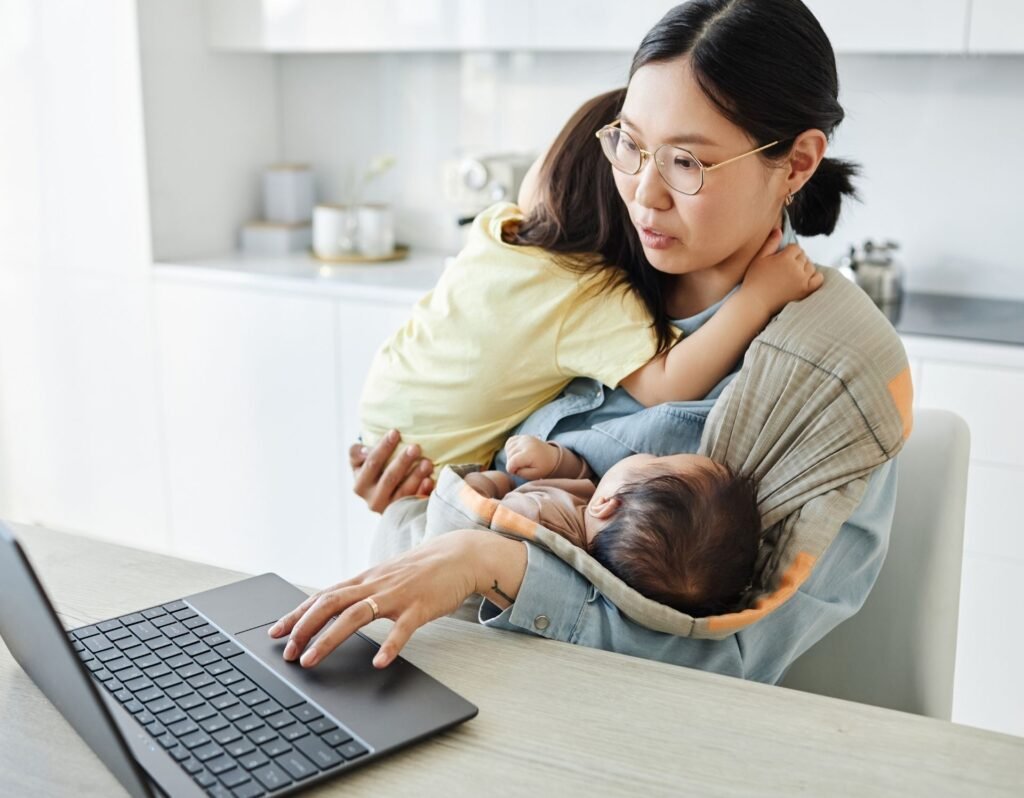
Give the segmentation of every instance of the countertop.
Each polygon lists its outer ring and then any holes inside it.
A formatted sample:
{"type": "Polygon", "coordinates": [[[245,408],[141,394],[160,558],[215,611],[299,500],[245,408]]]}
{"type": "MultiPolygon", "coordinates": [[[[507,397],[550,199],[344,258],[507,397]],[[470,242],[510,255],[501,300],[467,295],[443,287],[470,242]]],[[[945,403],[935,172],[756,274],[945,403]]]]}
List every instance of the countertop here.
{"type": "MultiPolygon", "coordinates": [[[[450,254],[446,252],[414,249],[405,260],[372,264],[326,264],[303,252],[273,257],[231,253],[224,256],[155,264],[155,271],[161,278],[194,280],[340,297],[363,298],[404,303],[414,303],[436,283],[450,254]]],[[[907,292],[900,307],[889,315],[900,334],[1024,347],[1024,302],[920,292],[907,292]]]]}
{"type": "MultiPolygon", "coordinates": [[[[402,655],[479,706],[479,715],[465,724],[313,790],[309,795],[384,796],[517,795],[774,796],[960,795],[1020,796],[1024,787],[1024,739],[941,721],[482,626],[443,617],[416,631],[402,655]]],[[[40,528],[13,525],[66,626],[112,617],[233,581],[242,575],[213,567],[40,528]]],[[[110,774],[0,645],[0,763],[5,795],[60,796],[106,796],[123,794],[110,774]]],[[[392,624],[382,618],[363,629],[374,640],[383,641],[392,624]]]]}

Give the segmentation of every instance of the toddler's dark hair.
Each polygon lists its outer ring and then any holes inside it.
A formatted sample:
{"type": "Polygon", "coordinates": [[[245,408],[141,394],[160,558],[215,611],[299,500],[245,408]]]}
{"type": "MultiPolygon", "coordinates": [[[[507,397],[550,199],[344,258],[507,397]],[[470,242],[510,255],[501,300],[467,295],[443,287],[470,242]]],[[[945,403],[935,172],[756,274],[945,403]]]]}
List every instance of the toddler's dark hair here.
{"type": "Polygon", "coordinates": [[[761,531],[755,484],[748,477],[738,476],[725,466],[707,467],[688,475],[668,474],[624,486],[614,495],[621,503],[612,519],[591,541],[590,554],[619,578],[649,598],[696,617],[719,614],[735,610],[752,579],[761,531]]]}

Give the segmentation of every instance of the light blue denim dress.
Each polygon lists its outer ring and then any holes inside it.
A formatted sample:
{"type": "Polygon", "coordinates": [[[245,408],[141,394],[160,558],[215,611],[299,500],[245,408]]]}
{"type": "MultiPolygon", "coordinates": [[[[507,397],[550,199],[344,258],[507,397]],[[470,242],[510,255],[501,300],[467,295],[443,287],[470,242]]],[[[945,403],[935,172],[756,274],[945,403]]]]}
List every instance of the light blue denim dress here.
{"type": "MultiPolygon", "coordinates": [[[[879,573],[887,549],[896,496],[895,460],[873,471],[864,498],[796,595],[766,618],[724,640],[691,639],[653,631],[626,618],[582,576],[555,555],[527,541],[528,566],[515,603],[504,611],[484,598],[478,618],[485,625],[775,684],[794,659],[862,606],[879,573]]],[[[621,388],[610,390],[590,378],[573,380],[562,395],[527,418],[515,432],[555,440],[581,454],[599,475],[621,458],[639,452],[662,454],[697,451],[709,410],[740,367],[741,363],[701,401],[673,402],[645,409],[621,388]]],[[[721,306],[725,299],[694,316],[674,322],[687,336],[700,328],[721,306]]],[[[785,214],[782,247],[796,240],[789,219],[785,214]]],[[[503,451],[495,464],[504,468],[503,451]]]]}

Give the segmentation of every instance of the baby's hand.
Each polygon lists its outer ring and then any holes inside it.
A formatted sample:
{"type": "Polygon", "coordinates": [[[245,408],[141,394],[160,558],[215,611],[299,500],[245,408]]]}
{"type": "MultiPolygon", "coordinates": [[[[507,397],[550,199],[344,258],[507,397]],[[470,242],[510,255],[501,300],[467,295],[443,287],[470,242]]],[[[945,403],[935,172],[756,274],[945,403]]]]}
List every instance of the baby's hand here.
{"type": "Polygon", "coordinates": [[[559,455],[557,448],[534,436],[524,435],[518,435],[508,438],[505,447],[507,458],[506,466],[508,473],[527,480],[543,479],[553,472],[558,463],[559,455]]]}
{"type": "Polygon", "coordinates": [[[802,300],[818,289],[823,283],[823,276],[797,244],[790,244],[781,251],[777,250],[782,231],[776,228],[768,238],[761,250],[752,261],[744,277],[741,290],[755,297],[765,308],[770,316],[774,316],[789,302],[802,300]]]}

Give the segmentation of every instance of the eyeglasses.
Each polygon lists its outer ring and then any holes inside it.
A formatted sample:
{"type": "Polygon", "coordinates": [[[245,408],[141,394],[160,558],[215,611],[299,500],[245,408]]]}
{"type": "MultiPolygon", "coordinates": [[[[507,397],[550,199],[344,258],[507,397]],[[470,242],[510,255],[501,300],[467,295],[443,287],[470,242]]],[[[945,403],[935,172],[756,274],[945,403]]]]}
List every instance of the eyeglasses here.
{"type": "Polygon", "coordinates": [[[696,195],[704,185],[704,174],[778,144],[778,140],[714,165],[706,166],[686,149],[668,144],[661,145],[653,153],[642,149],[629,134],[619,127],[621,120],[616,120],[597,131],[595,135],[600,140],[604,154],[614,167],[625,174],[636,175],[641,171],[647,158],[652,158],[660,174],[670,188],[686,195],[696,195]]]}

